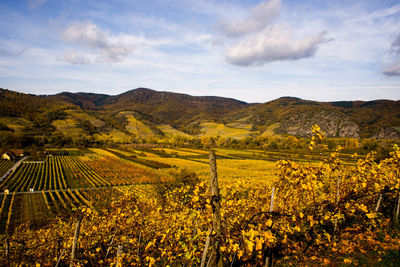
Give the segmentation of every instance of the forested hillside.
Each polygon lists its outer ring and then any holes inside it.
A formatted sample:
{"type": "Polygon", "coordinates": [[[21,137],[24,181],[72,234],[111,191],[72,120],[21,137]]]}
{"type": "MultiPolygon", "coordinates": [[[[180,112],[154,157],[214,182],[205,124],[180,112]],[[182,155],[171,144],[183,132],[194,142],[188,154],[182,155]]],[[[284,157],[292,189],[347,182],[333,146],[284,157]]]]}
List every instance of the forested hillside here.
{"type": "Polygon", "coordinates": [[[38,96],[0,89],[0,140],[9,140],[25,144],[33,141],[44,143],[83,145],[89,142],[108,143],[150,142],[167,138],[222,138],[236,140],[269,136],[291,136],[302,137],[309,136],[311,125],[318,123],[328,137],[396,139],[400,139],[400,101],[380,100],[366,102],[362,101],[317,102],[291,97],[284,97],[264,103],[251,104],[229,98],[209,96],[196,96],[138,88],[121,94],[112,96],[92,93],[66,93],[38,96]]]}

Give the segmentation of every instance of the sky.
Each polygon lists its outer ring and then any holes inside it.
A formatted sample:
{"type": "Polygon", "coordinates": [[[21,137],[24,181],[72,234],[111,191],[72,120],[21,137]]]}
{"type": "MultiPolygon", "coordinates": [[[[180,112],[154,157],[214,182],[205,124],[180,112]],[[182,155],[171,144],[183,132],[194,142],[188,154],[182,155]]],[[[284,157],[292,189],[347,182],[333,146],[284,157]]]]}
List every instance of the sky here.
{"type": "Polygon", "coordinates": [[[248,102],[265,102],[284,96],[292,96],[310,100],[327,101],[386,99],[400,100],[400,2],[383,0],[272,0],[266,1],[244,0],[71,0],[0,0],[0,87],[21,92],[37,94],[53,94],[66,91],[103,93],[113,95],[140,87],[194,95],[211,95],[229,97],[248,102]]]}

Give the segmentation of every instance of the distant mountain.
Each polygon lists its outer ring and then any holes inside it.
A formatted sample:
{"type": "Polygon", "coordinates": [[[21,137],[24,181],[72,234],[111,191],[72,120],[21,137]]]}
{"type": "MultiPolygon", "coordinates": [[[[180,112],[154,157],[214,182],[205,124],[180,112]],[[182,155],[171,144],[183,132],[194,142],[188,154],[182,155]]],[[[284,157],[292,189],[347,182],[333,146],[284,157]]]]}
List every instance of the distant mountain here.
{"type": "Polygon", "coordinates": [[[105,99],[109,97],[109,96],[104,94],[86,93],[76,93],[62,92],[64,93],[57,94],[53,96],[48,96],[48,98],[57,100],[71,103],[80,107],[83,109],[96,109],[97,105],[103,101],[105,99]]]}
{"type": "Polygon", "coordinates": [[[160,92],[148,89],[140,88],[118,95],[107,98],[103,103],[103,107],[108,110],[118,111],[135,109],[134,110],[151,116],[156,123],[162,123],[183,129],[194,122],[203,121],[221,121],[225,114],[251,106],[244,102],[233,99],[220,97],[208,96],[197,97],[184,94],[165,92],[160,92]]]}
{"type": "Polygon", "coordinates": [[[61,108],[65,108],[69,106],[68,102],[58,101],[51,101],[51,99],[30,94],[26,94],[4,89],[0,89],[0,117],[19,117],[27,119],[33,119],[38,116],[55,109],[61,108]]]}
{"type": "MultiPolygon", "coordinates": [[[[275,133],[303,136],[310,134],[311,125],[318,124],[330,137],[370,137],[385,127],[397,132],[400,128],[400,101],[383,100],[367,101],[352,101],[322,102],[303,100],[298,98],[288,97],[283,97],[272,101],[252,106],[245,110],[241,110],[232,116],[231,119],[236,119],[242,117],[246,117],[248,123],[252,123],[255,128],[264,129],[266,126],[276,124],[275,133]]],[[[385,139],[385,134],[380,136],[385,139]]]]}
{"type": "Polygon", "coordinates": [[[216,136],[236,138],[269,134],[309,136],[311,125],[318,124],[330,137],[353,137],[400,138],[400,101],[385,100],[321,102],[305,100],[293,97],[284,97],[264,103],[252,104],[229,98],[210,96],[192,96],[185,94],[162,92],[144,88],[138,88],[121,94],[112,96],[103,94],[87,93],[72,93],[66,92],[48,96],[37,96],[0,89],[0,131],[30,131],[34,134],[47,132],[49,136],[59,133],[74,138],[90,136],[95,139],[122,142],[128,142],[134,139],[163,138],[167,136],[216,136]]]}

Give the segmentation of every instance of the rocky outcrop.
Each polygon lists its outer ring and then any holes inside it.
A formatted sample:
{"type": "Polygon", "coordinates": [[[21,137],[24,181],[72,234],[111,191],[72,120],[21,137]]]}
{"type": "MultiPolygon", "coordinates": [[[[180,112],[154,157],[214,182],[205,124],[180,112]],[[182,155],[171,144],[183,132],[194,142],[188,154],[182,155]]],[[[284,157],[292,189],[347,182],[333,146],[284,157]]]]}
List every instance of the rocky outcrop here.
{"type": "Polygon", "coordinates": [[[376,133],[372,136],[372,138],[381,139],[400,139],[400,132],[396,129],[392,127],[383,127],[376,133]]]}
{"type": "Polygon", "coordinates": [[[303,137],[311,135],[311,129],[312,125],[316,124],[320,126],[322,131],[325,132],[328,137],[344,137],[359,138],[359,126],[348,118],[345,114],[337,112],[327,111],[325,110],[321,111],[309,110],[296,114],[292,114],[288,116],[281,122],[280,127],[276,129],[276,133],[285,134],[299,136],[303,136],[303,137]]]}

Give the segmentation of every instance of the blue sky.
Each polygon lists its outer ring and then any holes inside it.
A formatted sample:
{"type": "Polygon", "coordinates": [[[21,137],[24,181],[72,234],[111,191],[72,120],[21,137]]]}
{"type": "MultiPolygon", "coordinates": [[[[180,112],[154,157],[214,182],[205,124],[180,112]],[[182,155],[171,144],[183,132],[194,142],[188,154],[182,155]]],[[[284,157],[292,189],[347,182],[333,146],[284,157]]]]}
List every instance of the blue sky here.
{"type": "Polygon", "coordinates": [[[250,102],[264,102],[283,96],[292,96],[319,101],[345,100],[400,99],[400,3],[396,1],[375,0],[371,1],[329,0],[325,1],[277,0],[262,1],[246,0],[161,0],[145,1],[115,0],[111,1],[91,0],[12,0],[1,0],[0,5],[0,87],[28,93],[41,94],[52,94],[64,91],[116,94],[139,87],[197,95],[213,95],[230,97],[250,102]]]}

